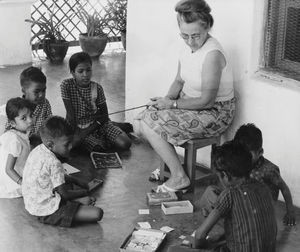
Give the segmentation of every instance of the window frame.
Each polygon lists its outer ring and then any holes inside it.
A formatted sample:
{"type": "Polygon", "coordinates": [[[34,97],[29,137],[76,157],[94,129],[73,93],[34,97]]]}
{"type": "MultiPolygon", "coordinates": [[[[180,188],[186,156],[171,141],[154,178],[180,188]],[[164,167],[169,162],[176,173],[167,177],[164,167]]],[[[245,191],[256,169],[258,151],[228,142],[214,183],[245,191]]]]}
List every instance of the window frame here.
{"type": "Polygon", "coordinates": [[[287,12],[288,8],[293,7],[300,8],[300,0],[284,0],[280,1],[276,0],[267,0],[267,14],[265,17],[264,42],[263,51],[264,49],[264,56],[262,60],[263,69],[272,72],[276,72],[285,77],[294,79],[298,81],[300,80],[300,63],[293,61],[284,58],[285,42],[286,33],[287,25],[287,12]],[[283,15],[282,19],[277,18],[281,15],[283,15]],[[271,47],[271,43],[275,43],[275,45],[271,47]]]}

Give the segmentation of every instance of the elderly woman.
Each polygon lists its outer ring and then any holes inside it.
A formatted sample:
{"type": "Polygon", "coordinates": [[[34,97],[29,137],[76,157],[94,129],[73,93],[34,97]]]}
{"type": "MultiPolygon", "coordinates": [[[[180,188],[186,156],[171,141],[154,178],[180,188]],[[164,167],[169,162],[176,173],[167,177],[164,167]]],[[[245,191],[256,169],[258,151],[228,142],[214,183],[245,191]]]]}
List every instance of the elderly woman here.
{"type": "Polygon", "coordinates": [[[184,171],[174,147],[180,145],[189,140],[195,138],[206,138],[218,135],[224,132],[228,127],[232,121],[234,115],[235,105],[233,84],[231,68],[223,49],[216,39],[209,34],[209,32],[213,24],[213,18],[210,13],[211,9],[204,0],[185,0],[178,2],[175,8],[181,37],[184,41],[186,45],[182,49],[179,58],[177,74],[165,97],[156,97],[151,99],[150,108],[142,112],[139,117],[140,121],[140,128],[142,133],[169,168],[171,173],[170,178],[163,184],[157,187],[157,191],[177,191],[185,189],[190,185],[190,181],[184,171]]]}

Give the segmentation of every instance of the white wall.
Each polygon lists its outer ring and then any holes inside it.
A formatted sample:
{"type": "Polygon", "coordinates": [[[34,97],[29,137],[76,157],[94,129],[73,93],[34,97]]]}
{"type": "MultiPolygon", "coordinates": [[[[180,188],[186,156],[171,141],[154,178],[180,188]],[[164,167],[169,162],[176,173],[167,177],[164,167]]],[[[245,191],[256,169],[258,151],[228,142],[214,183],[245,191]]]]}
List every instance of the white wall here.
{"type": "Polygon", "coordinates": [[[31,47],[29,42],[31,37],[31,31],[30,24],[24,22],[24,20],[30,18],[31,4],[35,1],[31,0],[0,0],[0,61],[0,65],[17,65],[26,63],[31,62],[31,47]]]}
{"type": "MultiPolygon", "coordinates": [[[[265,156],[279,166],[282,176],[289,186],[291,190],[295,204],[300,207],[300,154],[300,83],[282,78],[265,78],[257,73],[261,47],[264,11],[264,0],[207,0],[212,9],[212,13],[215,19],[215,24],[211,33],[220,41],[232,62],[234,70],[234,77],[237,100],[237,111],[233,125],[228,131],[225,137],[228,141],[240,125],[247,122],[253,122],[263,131],[265,156]]],[[[151,96],[165,95],[176,71],[177,57],[177,49],[180,42],[174,8],[177,0],[130,0],[128,6],[128,40],[126,67],[126,108],[145,104],[151,96]]],[[[138,111],[131,111],[126,114],[126,119],[131,121],[138,111]]],[[[199,160],[206,164],[209,156],[207,151],[205,157],[199,160]]]]}

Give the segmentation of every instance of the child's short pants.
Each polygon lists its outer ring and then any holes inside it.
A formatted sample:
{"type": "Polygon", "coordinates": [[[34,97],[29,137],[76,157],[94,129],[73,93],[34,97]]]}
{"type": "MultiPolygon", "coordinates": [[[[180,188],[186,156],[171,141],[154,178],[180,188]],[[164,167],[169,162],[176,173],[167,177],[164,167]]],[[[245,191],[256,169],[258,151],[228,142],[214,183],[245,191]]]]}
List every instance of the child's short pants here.
{"type": "Polygon", "coordinates": [[[53,225],[64,227],[71,227],[73,221],[76,214],[81,203],[73,201],[70,201],[64,202],[62,200],[58,210],[52,214],[47,216],[38,216],[38,219],[41,223],[53,225]]]}

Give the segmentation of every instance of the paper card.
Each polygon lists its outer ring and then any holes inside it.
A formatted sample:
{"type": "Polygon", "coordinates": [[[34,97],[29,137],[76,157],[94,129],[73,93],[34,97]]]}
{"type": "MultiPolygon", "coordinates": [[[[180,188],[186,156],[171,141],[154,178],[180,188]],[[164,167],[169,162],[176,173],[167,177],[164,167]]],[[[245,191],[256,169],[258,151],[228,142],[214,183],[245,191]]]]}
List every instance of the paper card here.
{"type": "Polygon", "coordinates": [[[178,239],[180,239],[184,240],[186,237],[187,236],[182,235],[178,237],[180,238],[178,239]]]}
{"type": "Polygon", "coordinates": [[[66,163],[64,163],[62,164],[65,171],[68,175],[70,174],[79,172],[80,170],[66,163]]]}
{"type": "Polygon", "coordinates": [[[149,209],[139,209],[138,211],[140,215],[145,215],[150,214],[149,209]]]}
{"type": "Polygon", "coordinates": [[[160,230],[168,233],[169,232],[173,231],[174,229],[168,226],[163,226],[165,227],[160,228],[160,230]]]}
{"type": "Polygon", "coordinates": [[[184,245],[189,245],[190,243],[191,242],[187,240],[183,240],[182,243],[184,245]]]}
{"type": "Polygon", "coordinates": [[[138,222],[138,225],[142,228],[146,229],[150,229],[151,227],[150,223],[148,222],[138,222]]]}

